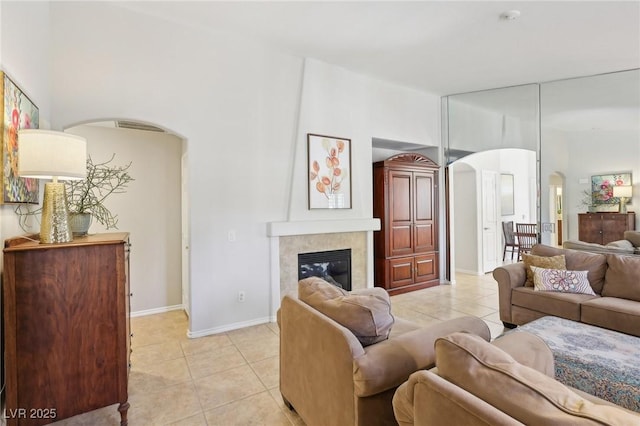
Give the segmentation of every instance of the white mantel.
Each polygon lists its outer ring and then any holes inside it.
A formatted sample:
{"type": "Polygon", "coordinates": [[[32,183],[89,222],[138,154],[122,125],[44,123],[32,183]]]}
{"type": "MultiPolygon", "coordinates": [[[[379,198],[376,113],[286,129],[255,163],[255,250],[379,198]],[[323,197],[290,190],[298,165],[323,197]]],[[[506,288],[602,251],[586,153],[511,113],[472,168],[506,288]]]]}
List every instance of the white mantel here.
{"type": "Polygon", "coordinates": [[[267,224],[267,235],[271,237],[332,233],[377,231],[380,230],[380,220],[376,218],[366,219],[361,219],[324,220],[306,221],[271,222],[267,224]]]}

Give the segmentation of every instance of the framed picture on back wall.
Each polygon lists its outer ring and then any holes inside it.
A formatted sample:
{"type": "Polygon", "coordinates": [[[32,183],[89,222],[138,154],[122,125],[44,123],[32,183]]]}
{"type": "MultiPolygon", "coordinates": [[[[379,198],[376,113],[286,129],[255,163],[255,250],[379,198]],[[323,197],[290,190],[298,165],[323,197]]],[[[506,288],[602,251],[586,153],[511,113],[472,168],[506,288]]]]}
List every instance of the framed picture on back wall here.
{"type": "Polygon", "coordinates": [[[614,205],[619,204],[620,201],[618,197],[613,197],[613,187],[623,185],[632,185],[632,177],[631,173],[625,172],[617,173],[598,175],[591,176],[591,181],[592,201],[593,205],[614,205]]]}
{"type": "Polygon", "coordinates": [[[351,140],[349,139],[313,134],[307,134],[308,148],[308,191],[309,209],[351,209],[351,140]]]}
{"type": "Polygon", "coordinates": [[[38,203],[39,187],[38,179],[18,177],[18,166],[19,146],[18,133],[19,129],[39,128],[39,112],[36,106],[4,72],[0,71],[0,96],[2,100],[2,127],[1,131],[2,145],[2,158],[0,164],[0,168],[2,180],[2,193],[0,197],[0,203],[38,203]]]}

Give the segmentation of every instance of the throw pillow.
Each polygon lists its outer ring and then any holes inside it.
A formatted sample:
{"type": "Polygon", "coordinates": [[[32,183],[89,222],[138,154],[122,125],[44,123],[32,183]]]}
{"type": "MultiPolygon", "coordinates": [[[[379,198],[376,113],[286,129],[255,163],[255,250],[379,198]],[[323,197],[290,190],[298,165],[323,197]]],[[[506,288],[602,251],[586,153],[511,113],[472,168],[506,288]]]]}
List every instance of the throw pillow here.
{"type": "Polygon", "coordinates": [[[619,298],[640,301],[640,280],[637,278],[640,277],[640,256],[630,255],[608,255],[607,260],[608,266],[605,277],[605,281],[602,293],[603,296],[619,298]]]}
{"type": "Polygon", "coordinates": [[[538,244],[532,248],[531,254],[543,256],[553,256],[563,254],[565,255],[566,269],[578,271],[585,270],[589,271],[588,278],[592,288],[597,294],[601,294],[605,277],[605,273],[607,269],[607,258],[605,254],[576,250],[565,250],[554,247],[538,244]]]}
{"type": "Polygon", "coordinates": [[[527,278],[525,282],[525,287],[534,287],[532,266],[550,269],[566,269],[565,257],[564,254],[553,256],[538,256],[536,255],[523,253],[522,256],[523,262],[525,266],[527,278]]]}
{"type": "Polygon", "coordinates": [[[437,373],[445,379],[481,399],[524,424],[530,425],[551,424],[555,426],[585,424],[620,425],[637,423],[638,418],[635,414],[610,405],[592,403],[554,379],[532,368],[523,365],[514,360],[509,354],[479,337],[468,333],[454,333],[445,337],[437,339],[435,343],[437,373]]]}
{"type": "Polygon", "coordinates": [[[596,296],[590,285],[587,276],[589,271],[576,271],[552,269],[548,269],[531,266],[534,276],[534,291],[548,291],[568,293],[575,293],[592,295],[596,296]]]}
{"type": "Polygon", "coordinates": [[[391,314],[391,307],[389,295],[384,289],[378,287],[349,293],[317,277],[311,277],[298,281],[298,295],[299,299],[351,331],[364,347],[387,339],[395,320],[391,314]]]}

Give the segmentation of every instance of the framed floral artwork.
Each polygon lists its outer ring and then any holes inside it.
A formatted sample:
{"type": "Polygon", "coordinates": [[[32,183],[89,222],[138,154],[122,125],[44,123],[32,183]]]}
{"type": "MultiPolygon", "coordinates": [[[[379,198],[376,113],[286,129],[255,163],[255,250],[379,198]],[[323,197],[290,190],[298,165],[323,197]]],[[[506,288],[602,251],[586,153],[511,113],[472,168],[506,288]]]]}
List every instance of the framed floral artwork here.
{"type": "Polygon", "coordinates": [[[308,193],[309,209],[351,209],[351,140],[343,138],[314,134],[307,134],[308,151],[308,193]]]}
{"type": "Polygon", "coordinates": [[[29,178],[23,178],[18,175],[18,163],[19,149],[18,130],[39,127],[39,110],[31,101],[13,82],[6,74],[0,71],[0,77],[2,81],[0,85],[0,96],[2,100],[2,119],[1,128],[2,148],[2,157],[0,165],[0,169],[2,176],[2,195],[0,199],[0,203],[38,203],[39,187],[39,179],[29,178]]]}
{"type": "Polygon", "coordinates": [[[591,183],[592,205],[602,205],[619,204],[620,201],[618,197],[613,197],[613,187],[623,185],[632,185],[632,177],[631,173],[616,173],[612,174],[596,175],[591,177],[591,183]]]}

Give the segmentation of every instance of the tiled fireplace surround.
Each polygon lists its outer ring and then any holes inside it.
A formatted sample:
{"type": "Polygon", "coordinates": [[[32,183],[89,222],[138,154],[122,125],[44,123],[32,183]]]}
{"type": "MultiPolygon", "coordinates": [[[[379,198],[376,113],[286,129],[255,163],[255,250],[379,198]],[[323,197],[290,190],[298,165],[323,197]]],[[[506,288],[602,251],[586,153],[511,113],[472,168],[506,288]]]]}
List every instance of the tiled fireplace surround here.
{"type": "Polygon", "coordinates": [[[273,298],[272,303],[274,313],[278,308],[282,297],[287,294],[297,295],[298,269],[298,253],[304,253],[351,248],[352,289],[362,289],[373,284],[373,231],[380,229],[379,219],[357,219],[355,220],[292,222],[274,222],[269,224],[268,234],[271,238],[271,277],[273,298]]]}

